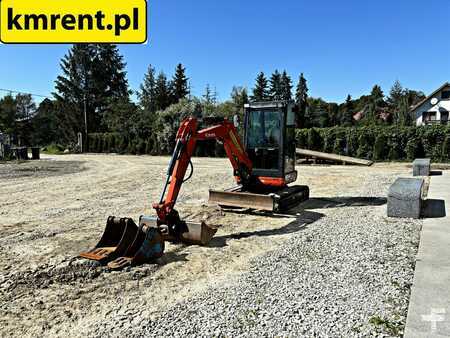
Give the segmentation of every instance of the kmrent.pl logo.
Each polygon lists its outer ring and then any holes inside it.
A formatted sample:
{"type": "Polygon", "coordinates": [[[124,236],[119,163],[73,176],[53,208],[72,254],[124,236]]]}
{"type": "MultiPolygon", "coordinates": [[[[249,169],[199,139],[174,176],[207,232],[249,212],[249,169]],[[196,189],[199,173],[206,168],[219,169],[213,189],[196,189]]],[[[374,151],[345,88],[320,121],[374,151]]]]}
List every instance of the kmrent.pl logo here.
{"type": "Polygon", "coordinates": [[[0,40],[4,43],[145,43],[147,39],[147,5],[146,0],[55,0],[42,0],[38,1],[26,0],[0,0],[0,40]]]}

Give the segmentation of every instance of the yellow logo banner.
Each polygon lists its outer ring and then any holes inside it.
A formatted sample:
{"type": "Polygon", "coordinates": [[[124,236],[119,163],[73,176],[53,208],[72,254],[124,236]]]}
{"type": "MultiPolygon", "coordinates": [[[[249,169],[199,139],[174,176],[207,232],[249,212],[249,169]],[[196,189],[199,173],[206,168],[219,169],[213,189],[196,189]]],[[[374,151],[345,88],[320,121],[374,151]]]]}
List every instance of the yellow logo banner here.
{"type": "Polygon", "coordinates": [[[0,0],[0,41],[6,44],[21,43],[145,43],[147,39],[147,0],[17,0],[0,0]]]}

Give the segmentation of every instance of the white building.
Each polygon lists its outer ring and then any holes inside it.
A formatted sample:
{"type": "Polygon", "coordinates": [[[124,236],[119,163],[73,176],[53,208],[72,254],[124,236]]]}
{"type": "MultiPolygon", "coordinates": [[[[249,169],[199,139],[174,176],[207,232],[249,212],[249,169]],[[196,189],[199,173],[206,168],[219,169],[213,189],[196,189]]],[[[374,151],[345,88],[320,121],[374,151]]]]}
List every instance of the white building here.
{"type": "Polygon", "coordinates": [[[412,108],[411,111],[412,115],[415,119],[417,126],[433,124],[447,124],[449,119],[450,105],[450,83],[446,82],[440,87],[427,97],[412,108]]]}

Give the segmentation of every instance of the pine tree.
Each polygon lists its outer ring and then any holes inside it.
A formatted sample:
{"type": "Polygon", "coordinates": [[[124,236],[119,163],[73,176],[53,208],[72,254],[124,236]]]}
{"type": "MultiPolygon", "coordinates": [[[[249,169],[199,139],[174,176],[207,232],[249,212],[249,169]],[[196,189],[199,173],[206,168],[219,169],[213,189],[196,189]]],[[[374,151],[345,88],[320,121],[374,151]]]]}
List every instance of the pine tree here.
{"type": "Polygon", "coordinates": [[[328,114],[327,105],[322,99],[318,103],[316,110],[316,125],[321,128],[329,127],[328,126],[329,122],[329,118],[328,114]]]}
{"type": "Polygon", "coordinates": [[[58,119],[65,139],[72,142],[76,138],[76,133],[85,129],[84,116],[84,107],[86,105],[88,132],[94,132],[103,131],[104,126],[103,119],[108,108],[113,101],[124,98],[129,99],[128,83],[126,79],[125,64],[116,46],[112,45],[86,44],[74,44],[61,61],[62,74],[57,77],[55,86],[58,111],[58,119]]]}
{"type": "Polygon", "coordinates": [[[247,93],[247,89],[243,87],[238,87],[234,86],[231,93],[231,99],[233,103],[235,112],[236,113],[241,116],[241,121],[244,113],[244,105],[248,103],[249,103],[249,98],[247,93]]]}
{"type": "Polygon", "coordinates": [[[375,85],[372,90],[367,103],[364,109],[364,117],[363,121],[367,124],[371,125],[377,123],[378,119],[378,113],[381,108],[385,106],[384,98],[384,94],[380,86],[375,85]]]}
{"type": "Polygon", "coordinates": [[[61,123],[60,127],[64,138],[71,139],[75,139],[77,132],[85,130],[84,125],[84,103],[86,107],[88,122],[88,132],[96,130],[94,123],[93,112],[96,110],[93,71],[94,66],[93,61],[96,56],[95,46],[88,44],[75,44],[63,58],[60,65],[62,70],[62,74],[58,76],[55,82],[56,93],[54,93],[59,110],[57,118],[61,123]]]}
{"type": "Polygon", "coordinates": [[[185,69],[181,63],[179,64],[178,64],[176,68],[175,73],[171,82],[172,95],[173,101],[172,103],[178,103],[180,99],[186,98],[189,94],[189,83],[188,85],[189,78],[187,78],[185,73],[185,69]]]}
{"type": "Polygon", "coordinates": [[[10,94],[9,94],[0,99],[0,130],[7,134],[14,134],[16,131],[17,107],[16,99],[10,94]]]}
{"type": "Polygon", "coordinates": [[[155,93],[155,106],[156,110],[163,110],[167,108],[170,104],[170,93],[169,86],[166,75],[162,72],[160,72],[156,80],[155,93]]]}
{"type": "Polygon", "coordinates": [[[31,145],[31,130],[32,124],[31,124],[33,116],[36,114],[36,106],[31,95],[29,94],[17,94],[15,99],[16,103],[16,118],[20,121],[17,125],[16,135],[18,139],[18,143],[22,145],[31,145]]]}
{"type": "Polygon", "coordinates": [[[156,92],[156,86],[155,69],[150,64],[149,66],[143,82],[140,86],[140,92],[138,92],[139,104],[142,109],[150,113],[156,112],[156,104],[155,100],[156,92]]]}
{"type": "Polygon", "coordinates": [[[394,110],[398,109],[400,105],[401,100],[404,96],[405,95],[405,91],[402,86],[400,82],[396,80],[390,90],[389,97],[387,98],[387,102],[390,108],[394,110]]]}
{"type": "Polygon", "coordinates": [[[355,111],[354,112],[354,107],[351,95],[348,95],[346,99],[346,101],[344,105],[344,110],[341,122],[344,126],[351,126],[353,123],[353,118],[355,111]]]}
{"type": "Polygon", "coordinates": [[[247,93],[247,89],[243,87],[240,87],[234,86],[231,93],[231,99],[236,107],[241,108],[243,108],[244,105],[249,102],[248,94],[247,93]]]}
{"type": "Polygon", "coordinates": [[[116,45],[106,44],[96,45],[97,51],[97,59],[94,64],[95,68],[94,79],[102,85],[100,95],[115,99],[120,98],[129,98],[130,93],[126,76],[127,74],[125,70],[126,64],[116,45]]]}
{"type": "Polygon", "coordinates": [[[390,91],[389,97],[387,99],[387,103],[391,112],[394,114],[394,121],[396,125],[401,126],[410,125],[412,121],[409,110],[410,103],[410,99],[411,95],[408,90],[404,89],[398,80],[396,80],[390,91]]]}
{"type": "Polygon", "coordinates": [[[95,46],[97,54],[93,61],[93,72],[94,86],[96,98],[95,102],[96,106],[93,114],[96,131],[106,132],[106,124],[103,120],[107,112],[114,103],[119,100],[128,101],[130,93],[126,76],[127,74],[125,70],[126,64],[116,45],[106,44],[99,44],[95,46]]]}
{"type": "Polygon", "coordinates": [[[289,101],[292,100],[292,90],[293,86],[292,85],[292,81],[290,77],[285,70],[282,74],[281,77],[281,100],[289,101]]]}
{"type": "Polygon", "coordinates": [[[216,103],[216,99],[217,100],[215,91],[212,90],[209,84],[207,84],[205,88],[205,92],[202,97],[203,97],[203,108],[204,112],[208,114],[213,114],[216,103]]]}
{"type": "Polygon", "coordinates": [[[269,98],[268,86],[268,82],[263,72],[262,72],[260,73],[259,73],[256,79],[256,83],[254,88],[253,89],[253,93],[251,98],[253,102],[263,101],[267,101],[269,98]]]}
{"type": "Polygon", "coordinates": [[[372,90],[370,96],[371,100],[375,105],[377,107],[382,107],[385,105],[384,98],[384,94],[380,86],[376,85],[375,85],[372,90]]]}
{"type": "Polygon", "coordinates": [[[329,103],[327,109],[328,109],[329,123],[330,126],[335,126],[339,124],[339,107],[337,103],[329,103]]]}
{"type": "Polygon", "coordinates": [[[407,96],[403,96],[405,97],[402,97],[399,103],[398,114],[397,113],[398,118],[397,123],[401,126],[411,126],[413,122],[413,118],[411,114],[410,109],[409,101],[407,96]]]}
{"type": "Polygon", "coordinates": [[[212,104],[212,92],[209,83],[207,83],[205,88],[205,92],[202,97],[203,97],[204,102],[207,104],[212,104]]]}
{"type": "Polygon", "coordinates": [[[282,88],[281,74],[276,69],[275,71],[272,75],[270,81],[270,86],[269,93],[271,100],[278,101],[278,100],[282,100],[283,93],[282,88]]]}
{"type": "Polygon", "coordinates": [[[55,107],[55,103],[50,99],[46,98],[40,103],[35,116],[32,121],[33,127],[33,144],[42,146],[47,145],[53,143],[57,143],[59,138],[59,128],[58,123],[56,117],[55,107]]]}
{"type": "Polygon", "coordinates": [[[296,119],[297,123],[297,127],[300,127],[305,126],[305,119],[308,103],[308,92],[307,81],[304,77],[303,73],[301,73],[297,87],[295,97],[297,106],[297,108],[298,106],[296,119]]]}

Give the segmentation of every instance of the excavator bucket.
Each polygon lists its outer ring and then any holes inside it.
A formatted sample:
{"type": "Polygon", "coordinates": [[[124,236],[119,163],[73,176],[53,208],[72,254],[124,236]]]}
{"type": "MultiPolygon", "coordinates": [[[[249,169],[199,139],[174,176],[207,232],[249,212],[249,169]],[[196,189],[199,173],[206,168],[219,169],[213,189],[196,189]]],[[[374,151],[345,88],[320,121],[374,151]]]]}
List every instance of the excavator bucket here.
{"type": "Polygon", "coordinates": [[[119,270],[125,267],[137,265],[146,263],[162,256],[164,252],[165,245],[165,241],[178,242],[197,245],[207,245],[217,231],[217,228],[209,226],[204,222],[198,223],[181,221],[176,227],[177,231],[177,235],[169,234],[166,226],[159,226],[157,218],[153,217],[141,216],[138,227],[131,218],[120,218],[109,216],[103,235],[97,245],[91,250],[79,254],[80,257],[98,261],[103,264],[108,263],[108,267],[113,270],[119,270]]]}
{"type": "Polygon", "coordinates": [[[207,245],[211,240],[217,231],[217,228],[212,227],[208,225],[202,221],[201,223],[191,222],[185,222],[186,228],[185,226],[185,231],[181,233],[181,238],[184,243],[198,245],[207,245]]]}
{"type": "MultiPolygon", "coordinates": [[[[203,221],[199,223],[198,222],[182,221],[177,227],[179,233],[177,237],[172,236],[167,233],[163,232],[163,237],[165,241],[175,242],[179,241],[183,243],[195,245],[207,245],[213,237],[217,231],[217,227],[215,227],[208,225],[203,221]]],[[[149,226],[157,226],[157,218],[154,217],[142,216],[139,223],[149,226]]]]}
{"type": "Polygon", "coordinates": [[[79,254],[80,257],[101,262],[103,264],[123,255],[138,233],[138,227],[131,218],[121,218],[110,216],[107,221],[104,232],[100,240],[94,248],[88,251],[79,254]]]}
{"type": "Polygon", "coordinates": [[[157,227],[147,225],[143,223],[140,223],[139,229],[133,241],[129,246],[123,256],[116,259],[108,263],[108,267],[113,270],[120,270],[128,266],[143,264],[153,260],[162,256],[164,252],[164,240],[162,235],[157,227]]]}

